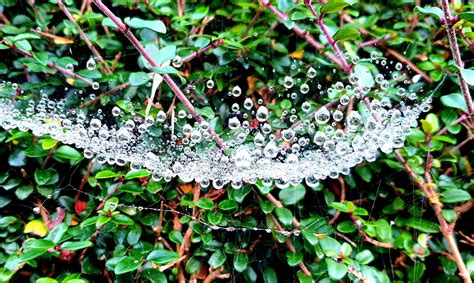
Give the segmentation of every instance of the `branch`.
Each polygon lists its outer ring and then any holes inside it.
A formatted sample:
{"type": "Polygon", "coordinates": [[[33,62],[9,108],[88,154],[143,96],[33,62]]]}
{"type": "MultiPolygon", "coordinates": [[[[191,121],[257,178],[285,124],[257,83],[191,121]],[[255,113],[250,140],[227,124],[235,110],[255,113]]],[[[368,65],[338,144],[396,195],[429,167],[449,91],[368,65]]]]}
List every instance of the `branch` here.
{"type": "MultiPolygon", "coordinates": [[[[456,21],[456,18],[452,16],[449,6],[448,0],[440,0],[440,1],[444,15],[444,20],[449,41],[452,55],[455,63],[458,67],[462,69],[464,68],[464,64],[462,60],[460,51],[459,46],[457,40],[456,33],[453,26],[456,21]]],[[[469,114],[474,114],[474,107],[470,93],[469,87],[463,77],[461,71],[457,74],[460,85],[460,88],[466,102],[467,108],[469,114]]]]}
{"type": "Polygon", "coordinates": [[[195,52],[194,52],[187,56],[182,59],[182,61],[183,63],[188,62],[204,53],[205,52],[211,49],[214,49],[218,47],[224,43],[224,39],[220,39],[218,40],[210,43],[210,44],[203,48],[195,52]]]}
{"type": "Polygon", "coordinates": [[[111,198],[113,194],[115,194],[122,184],[123,184],[125,180],[124,178],[120,178],[119,182],[117,184],[108,195],[104,198],[103,199],[99,206],[98,205],[97,210],[101,210],[104,206],[107,201],[107,200],[111,198]]]}
{"type": "Polygon", "coordinates": [[[405,57],[399,53],[394,50],[390,48],[385,48],[388,54],[392,55],[394,57],[399,61],[406,64],[414,71],[423,77],[426,82],[430,83],[434,82],[433,81],[425,72],[420,69],[413,63],[405,57]]]}
{"type": "MultiPolygon", "coordinates": [[[[341,203],[345,201],[346,192],[346,188],[344,179],[341,175],[339,178],[339,182],[341,186],[341,187],[340,201],[341,203]]],[[[330,225],[332,225],[337,220],[341,213],[338,209],[337,211],[333,217],[328,223],[330,225]]]]}
{"type": "Polygon", "coordinates": [[[101,94],[93,99],[85,102],[78,107],[83,108],[88,107],[96,103],[103,97],[109,96],[117,92],[127,88],[130,86],[130,83],[128,82],[121,84],[110,90],[101,94]]]}
{"type": "MultiPolygon", "coordinates": [[[[159,67],[159,64],[157,64],[149,53],[145,49],[143,46],[130,30],[108,7],[103,4],[101,0],[92,0],[97,7],[109,18],[114,22],[117,27],[117,30],[121,32],[124,36],[128,38],[129,40],[140,53],[148,62],[152,67],[159,67]]],[[[178,98],[188,110],[194,119],[198,122],[201,122],[205,120],[201,116],[197,114],[192,104],[168,74],[163,75],[164,80],[175,94],[178,98]]],[[[208,131],[213,137],[217,144],[220,148],[225,149],[225,146],[222,140],[216,132],[209,126],[208,131]]]]}
{"type": "MultiPolygon", "coordinates": [[[[58,5],[60,8],[64,13],[69,20],[76,26],[80,36],[85,43],[92,52],[96,58],[102,58],[102,57],[98,51],[93,45],[86,35],[82,30],[76,21],[67,8],[62,2],[62,0],[57,0],[58,5]]],[[[108,74],[112,74],[111,70],[105,61],[105,60],[102,59],[98,61],[104,68],[108,74]]]]}
{"type": "Polygon", "coordinates": [[[346,58],[344,56],[331,35],[329,33],[323,21],[323,14],[322,14],[318,16],[311,4],[311,1],[305,1],[305,4],[309,9],[313,15],[317,20],[317,25],[321,30],[326,39],[336,54],[341,64],[341,68],[347,73],[351,73],[351,68],[347,62],[346,58]]]}
{"type": "MultiPolygon", "coordinates": [[[[340,62],[338,58],[331,53],[326,51],[323,52],[324,47],[325,46],[320,43],[319,43],[310,35],[308,31],[306,31],[301,28],[295,23],[292,27],[293,31],[295,31],[299,36],[303,38],[318,51],[323,54],[327,56],[327,58],[344,69],[343,67],[343,63],[340,62]]],[[[282,21],[287,21],[288,19],[287,15],[284,14],[279,11],[273,6],[270,4],[269,0],[262,0],[261,4],[267,8],[282,21]]]]}
{"type": "MultiPolygon", "coordinates": [[[[50,62],[46,64],[48,66],[59,71],[60,72],[66,75],[84,82],[85,83],[90,86],[92,86],[93,82],[81,76],[74,73],[74,72],[58,66],[51,62],[50,62]]],[[[15,46],[4,41],[0,42],[4,44],[14,51],[23,55],[26,57],[34,59],[36,58],[30,53],[26,51],[20,49],[15,46]]]]}
{"type": "MultiPolygon", "coordinates": [[[[470,273],[465,264],[463,260],[455,239],[453,235],[451,227],[448,225],[442,214],[442,204],[439,200],[439,195],[433,188],[434,183],[424,183],[409,166],[403,157],[397,149],[394,153],[396,157],[403,166],[405,170],[413,179],[416,184],[423,192],[425,196],[429,201],[430,204],[434,211],[440,225],[441,231],[449,246],[451,253],[452,257],[456,263],[460,272],[459,271],[459,275],[465,283],[471,283],[470,273]]],[[[431,176],[428,178],[431,179],[431,176]]]]}
{"type": "MultiPolygon", "coordinates": [[[[278,231],[284,231],[284,229],[281,225],[277,218],[271,213],[270,212],[270,216],[272,220],[272,221],[275,225],[277,227],[278,231]]],[[[311,273],[306,266],[302,260],[299,264],[299,265],[301,269],[304,274],[309,276],[312,274],[311,273]]],[[[267,198],[278,207],[282,207],[282,203],[277,200],[270,194],[267,194],[267,198]]],[[[295,247],[288,238],[285,241],[285,242],[288,248],[291,252],[296,252],[296,248],[295,247]]],[[[292,221],[294,225],[298,227],[301,225],[299,223],[294,217],[292,221]],[[297,224],[298,225],[295,225],[295,220],[297,224]]],[[[259,201],[262,201],[262,199],[258,193],[254,193],[259,201]]]]}

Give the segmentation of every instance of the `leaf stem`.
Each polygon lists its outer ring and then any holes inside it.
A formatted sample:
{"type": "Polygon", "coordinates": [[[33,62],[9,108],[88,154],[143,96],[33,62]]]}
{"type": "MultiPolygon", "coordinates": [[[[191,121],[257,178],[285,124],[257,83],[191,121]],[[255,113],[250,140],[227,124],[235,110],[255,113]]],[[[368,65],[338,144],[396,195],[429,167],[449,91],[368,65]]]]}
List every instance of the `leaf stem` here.
{"type": "MultiPolygon", "coordinates": [[[[118,29],[134,46],[140,53],[148,62],[152,67],[159,67],[159,64],[156,63],[152,57],[146,50],[143,46],[130,30],[109,8],[103,4],[101,0],[93,0],[94,4],[109,18],[114,22],[118,29]]],[[[203,117],[197,114],[193,105],[168,74],[163,75],[164,80],[175,94],[178,98],[188,110],[192,116],[196,121],[200,122],[205,121],[203,117]]],[[[208,132],[212,135],[218,146],[222,149],[226,148],[222,140],[216,132],[209,126],[208,132]]]]}
{"type": "MultiPolygon", "coordinates": [[[[339,66],[344,69],[343,64],[335,55],[330,52],[324,51],[323,50],[325,46],[314,39],[309,33],[309,32],[301,28],[295,23],[290,27],[301,37],[305,39],[308,43],[321,53],[327,56],[328,59],[339,66]]],[[[279,11],[273,6],[270,4],[269,0],[262,0],[261,4],[267,8],[283,22],[288,21],[288,17],[284,14],[279,11]]]]}
{"type": "MultiPolygon", "coordinates": [[[[444,15],[444,20],[448,37],[452,55],[455,63],[460,69],[464,69],[464,64],[462,60],[454,26],[456,18],[452,16],[449,6],[449,0],[440,0],[440,4],[441,4],[444,15]]],[[[468,114],[474,114],[474,107],[470,93],[469,87],[463,77],[462,73],[458,72],[457,76],[460,84],[460,88],[467,105],[468,114]]]]}
{"type": "Polygon", "coordinates": [[[470,273],[466,267],[458,247],[451,228],[447,223],[442,213],[442,204],[439,200],[439,195],[433,188],[433,184],[430,173],[426,171],[426,169],[430,170],[430,167],[425,168],[425,182],[419,178],[400,153],[400,151],[396,149],[395,154],[396,157],[403,166],[406,172],[411,176],[413,180],[423,193],[428,200],[431,206],[434,211],[440,225],[442,234],[447,242],[450,249],[450,252],[458,267],[459,271],[459,275],[465,283],[471,283],[470,273]]]}
{"type": "Polygon", "coordinates": [[[70,21],[75,25],[78,31],[80,36],[87,46],[91,51],[96,58],[101,58],[98,60],[108,74],[112,74],[112,72],[110,68],[98,51],[91,42],[88,38],[87,36],[76,21],[67,8],[63,3],[62,0],[57,0],[57,3],[60,8],[64,13],[69,20],[70,21]]]}
{"type": "MultiPolygon", "coordinates": [[[[47,66],[57,70],[68,76],[72,77],[81,81],[85,83],[90,86],[92,86],[93,82],[75,73],[64,68],[58,66],[51,62],[50,62],[46,64],[48,65],[47,66]]],[[[36,58],[30,53],[26,51],[22,50],[18,48],[14,45],[4,41],[0,43],[2,43],[7,46],[14,51],[23,55],[26,57],[34,59],[36,58]]]]}

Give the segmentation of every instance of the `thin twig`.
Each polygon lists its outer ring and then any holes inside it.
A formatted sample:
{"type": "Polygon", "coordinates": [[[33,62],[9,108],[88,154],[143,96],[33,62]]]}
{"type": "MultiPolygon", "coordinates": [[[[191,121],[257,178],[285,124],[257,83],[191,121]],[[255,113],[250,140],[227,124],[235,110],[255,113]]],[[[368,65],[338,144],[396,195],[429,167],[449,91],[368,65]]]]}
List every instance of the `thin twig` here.
{"type": "Polygon", "coordinates": [[[325,25],[323,21],[323,13],[318,16],[311,4],[311,1],[305,1],[306,6],[307,6],[313,15],[317,20],[317,25],[321,30],[324,36],[336,54],[338,58],[341,63],[341,67],[346,73],[350,73],[351,69],[344,55],[341,51],[331,35],[330,34],[325,25]]]}
{"type": "MultiPolygon", "coordinates": [[[[85,83],[90,86],[92,86],[93,82],[75,73],[64,68],[58,66],[51,62],[47,63],[47,67],[48,66],[59,71],[60,72],[66,75],[79,80],[85,83]]],[[[14,45],[4,41],[0,42],[4,44],[14,51],[23,55],[28,58],[35,59],[35,57],[30,53],[26,51],[22,50],[18,48],[14,45]]]]}
{"type": "Polygon", "coordinates": [[[415,183],[424,194],[434,211],[440,225],[442,234],[447,242],[451,253],[458,267],[459,271],[459,275],[465,283],[471,283],[470,273],[467,269],[458,247],[451,228],[447,223],[442,213],[442,204],[439,199],[439,195],[433,188],[434,184],[432,183],[430,174],[425,172],[425,177],[429,177],[426,183],[422,181],[408,164],[400,153],[399,150],[395,150],[395,156],[403,166],[405,170],[412,178],[415,183]]]}
{"type": "MultiPolygon", "coordinates": [[[[341,186],[341,190],[340,201],[341,203],[345,201],[346,193],[346,188],[344,179],[341,175],[339,178],[339,182],[341,186]]],[[[334,216],[328,223],[330,225],[332,225],[337,220],[340,215],[341,212],[338,209],[336,213],[334,216]]]]}
{"type": "Polygon", "coordinates": [[[57,0],[57,3],[60,8],[64,13],[69,20],[70,21],[75,25],[78,31],[80,36],[87,46],[98,60],[108,74],[112,74],[112,72],[110,68],[106,62],[102,57],[98,51],[94,46],[80,27],[65,5],[62,2],[62,0],[57,0]]]}
{"type": "MultiPolygon", "coordinates": [[[[299,36],[303,38],[312,46],[318,51],[326,56],[330,60],[334,63],[338,65],[342,68],[343,65],[335,55],[330,52],[324,51],[323,50],[325,46],[314,39],[309,33],[309,32],[304,30],[295,23],[292,26],[293,31],[295,31],[299,36]]],[[[261,0],[262,5],[266,7],[283,22],[287,21],[288,19],[287,15],[283,14],[270,4],[269,0],[261,0]]]]}
{"type": "MultiPolygon", "coordinates": [[[[454,27],[455,22],[457,21],[455,17],[452,16],[450,9],[448,0],[440,0],[440,4],[441,4],[444,15],[444,20],[449,41],[452,55],[455,63],[458,67],[462,69],[464,68],[464,64],[461,57],[461,54],[457,40],[456,33],[454,27]]],[[[467,106],[468,112],[470,114],[474,114],[474,107],[470,93],[469,87],[463,77],[462,73],[458,71],[458,79],[460,84],[460,88],[467,106]]]]}
{"type": "Polygon", "coordinates": [[[126,82],[108,91],[103,93],[91,100],[85,102],[78,107],[83,108],[88,107],[97,103],[101,98],[109,96],[113,94],[129,87],[131,83],[127,82],[126,82]]]}
{"type": "Polygon", "coordinates": [[[224,43],[224,39],[220,39],[218,40],[210,43],[210,44],[203,48],[195,52],[194,52],[187,56],[182,59],[182,61],[183,63],[188,62],[204,53],[205,52],[211,49],[214,49],[218,47],[224,43]]]}
{"type": "Polygon", "coordinates": [[[432,83],[433,81],[425,72],[420,69],[413,63],[404,56],[399,53],[396,51],[390,48],[385,48],[388,54],[392,55],[394,57],[399,61],[408,65],[410,68],[411,69],[423,77],[424,80],[429,83],[432,83]]]}
{"type": "MultiPolygon", "coordinates": [[[[109,18],[114,22],[117,27],[117,30],[121,32],[124,36],[128,38],[129,40],[140,53],[148,62],[152,67],[159,67],[160,65],[156,63],[151,55],[147,52],[143,46],[130,30],[108,7],[103,4],[101,0],[93,0],[94,4],[109,18]]],[[[194,106],[192,104],[168,74],[163,74],[164,80],[182,103],[186,107],[193,118],[198,122],[203,122],[204,120],[195,110],[194,106]]],[[[212,135],[218,146],[222,149],[226,148],[223,141],[215,131],[209,126],[208,132],[212,135]]]]}

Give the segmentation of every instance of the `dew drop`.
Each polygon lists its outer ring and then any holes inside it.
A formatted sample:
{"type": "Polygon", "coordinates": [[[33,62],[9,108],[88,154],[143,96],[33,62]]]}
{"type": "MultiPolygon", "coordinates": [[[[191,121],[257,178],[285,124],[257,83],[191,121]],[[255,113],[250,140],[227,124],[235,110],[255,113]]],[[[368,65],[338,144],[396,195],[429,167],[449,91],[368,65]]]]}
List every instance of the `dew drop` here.
{"type": "Polygon", "coordinates": [[[86,66],[88,70],[94,70],[96,67],[96,63],[94,59],[92,58],[91,58],[86,62],[86,66]]]}

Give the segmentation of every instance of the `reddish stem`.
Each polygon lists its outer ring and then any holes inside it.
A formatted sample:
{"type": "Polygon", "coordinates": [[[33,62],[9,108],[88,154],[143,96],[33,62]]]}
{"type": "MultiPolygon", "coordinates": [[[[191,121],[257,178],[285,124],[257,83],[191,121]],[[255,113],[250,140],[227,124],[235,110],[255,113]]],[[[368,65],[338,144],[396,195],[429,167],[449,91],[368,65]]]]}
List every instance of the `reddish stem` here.
{"type": "MultiPolygon", "coordinates": [[[[440,0],[442,8],[444,15],[444,20],[449,41],[452,55],[456,65],[461,69],[465,68],[462,60],[460,51],[454,27],[455,19],[452,15],[449,6],[448,0],[440,0]]],[[[469,87],[463,77],[462,73],[460,72],[457,74],[460,85],[460,88],[466,103],[469,114],[474,114],[474,107],[470,93],[469,87]]]]}
{"type": "MultiPolygon", "coordinates": [[[[147,52],[143,46],[130,30],[108,7],[103,4],[101,0],[93,0],[94,4],[109,18],[114,22],[120,32],[129,39],[129,40],[140,53],[148,62],[152,67],[159,67],[160,65],[155,62],[151,55],[147,52]]],[[[164,80],[175,94],[178,98],[188,110],[192,116],[196,121],[201,122],[205,120],[201,116],[197,114],[192,104],[168,74],[163,75],[164,80]]],[[[222,140],[216,132],[209,126],[208,131],[213,137],[219,147],[225,149],[225,146],[222,140]]]]}
{"type": "Polygon", "coordinates": [[[215,49],[216,48],[224,43],[224,39],[220,39],[218,40],[210,43],[210,44],[203,48],[195,52],[194,52],[187,56],[182,59],[182,61],[183,63],[188,62],[204,53],[205,52],[211,49],[215,49]]]}
{"type": "MultiPolygon", "coordinates": [[[[293,24],[292,28],[299,36],[303,38],[311,45],[317,50],[325,55],[330,60],[334,63],[343,68],[343,64],[335,55],[331,53],[326,51],[321,51],[324,49],[324,45],[318,42],[310,35],[308,31],[306,31],[295,24],[293,24]]],[[[272,6],[268,0],[262,0],[262,4],[266,7],[282,21],[287,21],[288,19],[287,15],[284,14],[279,11],[273,6],[272,6]]]]}
{"type": "MultiPolygon", "coordinates": [[[[50,62],[46,64],[48,65],[48,66],[61,72],[64,74],[74,78],[82,81],[87,84],[87,85],[92,86],[93,82],[79,75],[75,74],[75,73],[64,68],[58,66],[51,62],[50,62]]],[[[35,57],[30,53],[26,51],[20,49],[15,46],[15,45],[7,43],[8,42],[3,41],[2,43],[4,44],[14,51],[23,55],[29,58],[35,59],[35,57]]]]}
{"type": "MultiPolygon", "coordinates": [[[[94,56],[98,58],[102,58],[102,57],[98,51],[93,45],[86,35],[80,27],[65,5],[62,2],[62,0],[57,0],[58,5],[62,11],[63,11],[66,16],[76,27],[78,31],[80,36],[85,43],[94,55],[94,56]]],[[[106,60],[100,59],[99,62],[104,68],[108,74],[112,74],[111,70],[105,61],[106,60]]]]}

